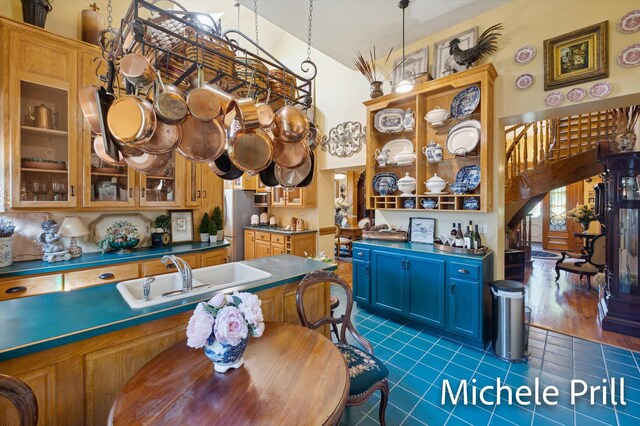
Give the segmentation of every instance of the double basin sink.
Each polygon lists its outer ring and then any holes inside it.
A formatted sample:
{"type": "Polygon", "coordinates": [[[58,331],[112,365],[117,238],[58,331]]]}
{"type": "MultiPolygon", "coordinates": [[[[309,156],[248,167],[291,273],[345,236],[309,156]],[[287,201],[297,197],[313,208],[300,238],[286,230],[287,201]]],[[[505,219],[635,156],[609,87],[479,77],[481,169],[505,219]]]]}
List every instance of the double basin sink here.
{"type": "Polygon", "coordinates": [[[143,287],[145,282],[151,277],[142,278],[126,281],[117,284],[117,288],[123,298],[131,308],[138,309],[182,299],[209,292],[222,290],[239,285],[271,277],[270,273],[239,263],[229,263],[220,265],[192,270],[192,280],[193,290],[188,292],[182,292],[183,286],[182,276],[178,272],[156,276],[150,285],[149,300],[145,300],[143,287]]]}

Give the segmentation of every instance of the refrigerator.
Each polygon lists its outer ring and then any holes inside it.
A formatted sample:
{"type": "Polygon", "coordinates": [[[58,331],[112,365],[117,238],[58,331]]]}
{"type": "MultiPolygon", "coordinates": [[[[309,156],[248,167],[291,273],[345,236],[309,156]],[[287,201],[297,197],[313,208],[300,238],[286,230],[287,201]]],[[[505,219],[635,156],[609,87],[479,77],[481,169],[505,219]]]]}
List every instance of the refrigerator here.
{"type": "Polygon", "coordinates": [[[244,260],[244,226],[250,225],[251,216],[255,214],[259,215],[264,212],[268,212],[266,207],[254,207],[254,195],[255,191],[250,191],[239,189],[224,189],[224,237],[230,243],[229,252],[232,261],[244,260]]]}

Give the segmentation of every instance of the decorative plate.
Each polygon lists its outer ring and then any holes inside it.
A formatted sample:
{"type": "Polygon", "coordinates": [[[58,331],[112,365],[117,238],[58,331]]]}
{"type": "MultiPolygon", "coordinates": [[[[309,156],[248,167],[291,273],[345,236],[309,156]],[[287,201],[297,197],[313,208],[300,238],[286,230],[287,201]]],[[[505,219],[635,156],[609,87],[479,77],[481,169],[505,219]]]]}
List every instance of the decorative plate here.
{"type": "Polygon", "coordinates": [[[560,92],[552,92],[546,96],[544,100],[545,105],[552,107],[554,107],[558,106],[562,104],[564,100],[564,95],[560,92]]]}
{"type": "MultiPolygon", "coordinates": [[[[381,150],[382,153],[385,150],[389,150],[389,160],[395,159],[396,155],[405,151],[409,152],[413,152],[413,144],[411,140],[403,138],[390,141],[385,144],[381,150]]],[[[396,163],[390,160],[387,164],[391,165],[396,163]]]]}
{"type": "Polygon", "coordinates": [[[533,84],[534,80],[533,76],[530,74],[523,74],[519,76],[518,76],[515,81],[515,88],[523,90],[528,88],[533,84]]]}
{"type": "Polygon", "coordinates": [[[516,65],[524,65],[530,63],[535,57],[537,52],[535,47],[531,46],[524,46],[517,50],[514,55],[513,60],[516,65]]]}
{"type": "Polygon", "coordinates": [[[640,65],[640,43],[633,44],[628,46],[621,51],[617,58],[617,61],[620,66],[627,68],[635,67],[640,65]]]}
{"type": "Polygon", "coordinates": [[[629,12],[620,19],[617,24],[617,28],[619,32],[626,34],[630,34],[636,32],[640,30],[640,9],[636,9],[629,12]]]}
{"type": "MultiPolygon", "coordinates": [[[[407,119],[406,115],[414,113],[397,108],[389,108],[377,112],[374,117],[374,126],[379,132],[386,133],[399,133],[405,131],[405,123],[410,122],[410,119],[407,119]]],[[[414,122],[415,124],[415,117],[414,122]]]]}
{"type": "Polygon", "coordinates": [[[374,191],[383,196],[397,191],[397,177],[395,173],[389,172],[384,172],[374,175],[372,182],[374,191]]]}
{"type": "Polygon", "coordinates": [[[461,168],[456,175],[456,183],[465,183],[468,191],[473,190],[479,186],[481,178],[481,170],[479,165],[469,165],[461,168]]]}
{"type": "Polygon", "coordinates": [[[464,201],[463,205],[463,209],[466,210],[479,210],[479,202],[477,198],[473,197],[469,197],[464,201]]]}
{"type": "Polygon", "coordinates": [[[473,150],[477,145],[480,140],[480,133],[481,125],[478,120],[465,120],[451,127],[448,134],[446,144],[447,149],[451,154],[458,155],[465,155],[473,150]]]}
{"type": "Polygon", "coordinates": [[[470,86],[459,93],[455,96],[451,104],[450,111],[451,117],[457,119],[471,115],[480,103],[480,88],[477,86],[470,86]]]}
{"type": "Polygon", "coordinates": [[[567,94],[567,99],[571,102],[578,102],[582,101],[585,97],[586,96],[586,92],[584,89],[580,88],[572,88],[567,94]]]}
{"type": "Polygon", "coordinates": [[[603,98],[607,96],[611,93],[612,87],[609,82],[598,82],[591,86],[588,91],[589,96],[593,98],[603,98]]]}
{"type": "Polygon", "coordinates": [[[151,220],[138,213],[125,214],[127,213],[114,213],[112,214],[105,214],[101,215],[95,220],[89,224],[90,233],[92,241],[95,243],[101,240],[105,237],[108,228],[116,222],[121,222],[125,221],[130,223],[137,228],[140,241],[138,244],[139,247],[145,245],[150,245],[151,227],[151,220]]]}

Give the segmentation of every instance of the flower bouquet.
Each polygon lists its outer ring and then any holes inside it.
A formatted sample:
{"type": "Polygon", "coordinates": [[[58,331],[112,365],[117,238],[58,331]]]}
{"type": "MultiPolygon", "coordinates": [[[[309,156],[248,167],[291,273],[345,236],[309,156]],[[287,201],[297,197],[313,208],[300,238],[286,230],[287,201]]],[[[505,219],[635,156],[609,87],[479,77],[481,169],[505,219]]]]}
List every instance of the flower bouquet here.
{"type": "Polygon", "coordinates": [[[568,211],[567,213],[567,217],[574,221],[582,224],[583,229],[585,232],[588,230],[590,223],[596,219],[594,207],[593,203],[581,205],[579,203],[575,208],[568,211]]]}
{"type": "Polygon", "coordinates": [[[197,305],[187,327],[187,345],[194,348],[204,347],[205,354],[214,364],[215,371],[223,373],[232,368],[239,368],[244,364],[243,355],[247,345],[249,336],[258,337],[262,336],[265,327],[261,305],[261,300],[255,295],[246,292],[240,293],[236,291],[231,295],[218,294],[206,303],[202,302],[197,305]]]}
{"type": "Polygon", "coordinates": [[[107,230],[105,236],[96,243],[104,253],[108,247],[118,250],[118,254],[129,253],[131,249],[140,243],[140,238],[137,227],[128,221],[115,221],[107,230]]]}

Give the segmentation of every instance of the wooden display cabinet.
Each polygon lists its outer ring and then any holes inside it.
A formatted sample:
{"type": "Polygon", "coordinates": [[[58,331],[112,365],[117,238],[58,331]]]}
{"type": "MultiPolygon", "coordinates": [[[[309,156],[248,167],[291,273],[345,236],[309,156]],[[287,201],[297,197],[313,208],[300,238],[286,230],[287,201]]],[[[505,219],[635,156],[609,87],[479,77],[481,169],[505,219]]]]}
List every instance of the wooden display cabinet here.
{"type": "Polygon", "coordinates": [[[407,94],[391,94],[365,102],[367,109],[367,179],[366,196],[368,209],[485,212],[492,211],[491,189],[492,191],[493,83],[498,74],[490,63],[456,74],[420,84],[407,94]],[[431,127],[424,118],[426,113],[438,107],[448,110],[454,97],[464,89],[474,85],[480,87],[480,104],[472,114],[459,120],[446,119],[443,126],[436,128],[431,127]],[[435,174],[439,176],[449,183],[453,183],[461,167],[475,164],[481,167],[481,184],[474,190],[462,195],[453,195],[447,187],[448,194],[438,195],[426,195],[425,182],[435,174]],[[446,145],[448,133],[451,127],[463,120],[478,120],[481,124],[481,140],[473,151],[463,156],[456,156],[448,151],[446,145]],[[396,133],[381,133],[374,126],[376,113],[387,108],[411,109],[415,112],[416,124],[411,131],[396,133]],[[392,165],[380,166],[375,159],[377,149],[381,150],[387,143],[397,139],[407,139],[411,141],[416,158],[416,163],[408,165],[392,165]],[[399,180],[407,174],[416,179],[416,191],[412,197],[400,197],[400,190],[385,196],[380,195],[373,190],[373,176],[383,172],[393,172],[399,180]],[[438,162],[428,162],[423,150],[432,139],[443,148],[443,159],[438,162]],[[470,197],[476,198],[480,206],[479,210],[464,210],[463,203],[470,197]],[[421,199],[432,198],[438,202],[436,209],[424,209],[421,205],[421,199]],[[408,198],[414,198],[416,207],[411,209],[404,208],[404,201],[408,198]]]}
{"type": "Polygon", "coordinates": [[[184,202],[183,188],[184,189],[183,181],[186,160],[174,150],[173,154],[173,163],[165,169],[164,173],[156,175],[139,174],[140,178],[140,198],[139,205],[147,207],[181,207],[184,202]]]}

